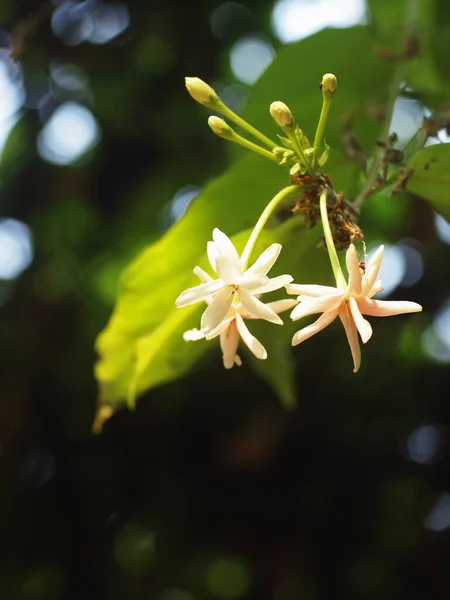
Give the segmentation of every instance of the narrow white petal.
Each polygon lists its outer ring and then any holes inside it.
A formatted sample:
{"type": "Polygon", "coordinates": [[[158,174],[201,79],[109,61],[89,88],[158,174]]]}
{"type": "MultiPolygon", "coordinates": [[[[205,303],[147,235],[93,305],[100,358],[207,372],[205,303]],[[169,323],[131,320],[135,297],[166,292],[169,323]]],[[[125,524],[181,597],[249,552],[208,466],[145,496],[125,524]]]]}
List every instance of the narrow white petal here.
{"type": "Polygon", "coordinates": [[[290,309],[297,305],[297,300],[293,299],[283,299],[279,300],[267,303],[266,306],[270,307],[275,312],[278,314],[285,311],[290,309]]]}
{"type": "Polygon", "coordinates": [[[363,317],[359,309],[357,301],[353,297],[349,297],[349,305],[352,317],[360,335],[363,343],[367,343],[372,335],[372,328],[369,322],[365,319],[363,317]]]}
{"type": "Polygon", "coordinates": [[[251,275],[266,275],[272,267],[277,259],[280,253],[282,248],[281,244],[274,243],[262,253],[254,263],[249,267],[245,273],[251,275]]]}
{"type": "Polygon", "coordinates": [[[183,337],[184,340],[189,342],[190,341],[196,341],[205,338],[205,334],[201,331],[195,328],[184,332],[183,337]]]}
{"type": "Polygon", "coordinates": [[[361,275],[359,267],[358,255],[354,244],[350,244],[347,250],[346,255],[346,262],[347,270],[349,275],[348,286],[348,292],[351,293],[360,294],[362,289],[361,280],[361,275]]]}
{"type": "Polygon", "coordinates": [[[239,289],[238,295],[241,302],[245,309],[249,311],[254,317],[266,320],[273,323],[282,325],[284,323],[279,316],[269,307],[243,289],[239,289]]]}
{"type": "MultiPolygon", "coordinates": [[[[266,283],[259,287],[252,287],[252,294],[261,294],[271,292],[279,289],[287,285],[288,283],[294,279],[289,275],[282,275],[268,280],[266,283]]],[[[241,286],[247,289],[247,287],[242,281],[241,286]]]]}
{"type": "Polygon", "coordinates": [[[213,299],[203,314],[201,320],[201,329],[205,334],[209,334],[213,330],[224,320],[230,308],[234,294],[228,285],[215,294],[213,299]]]}
{"type": "Polygon", "coordinates": [[[239,341],[239,335],[237,329],[235,320],[233,319],[228,328],[220,334],[220,343],[222,351],[223,357],[223,364],[226,369],[230,369],[234,366],[236,357],[236,352],[238,347],[239,341]]]}
{"type": "Polygon", "coordinates": [[[199,278],[202,283],[207,283],[213,281],[212,277],[207,273],[200,267],[196,266],[193,271],[194,274],[199,278]]]}
{"type": "Polygon", "coordinates": [[[216,261],[219,255],[220,255],[216,245],[213,241],[208,241],[207,244],[207,254],[210,264],[214,271],[215,272],[217,273],[216,261]]]}
{"type": "Polygon", "coordinates": [[[322,330],[334,321],[338,314],[339,310],[335,309],[326,312],[319,317],[315,322],[308,326],[303,328],[294,334],[292,341],[293,346],[297,345],[308,339],[314,335],[322,330]]]}
{"type": "Polygon", "coordinates": [[[242,277],[240,267],[237,263],[226,256],[219,256],[216,261],[217,272],[220,278],[226,283],[232,285],[239,285],[242,277]]]}
{"type": "Polygon", "coordinates": [[[376,280],[372,288],[368,294],[367,293],[367,298],[371,298],[378,293],[384,289],[383,286],[382,282],[380,280],[376,280]]]}
{"type": "MultiPolygon", "coordinates": [[[[234,321],[235,315],[233,314],[229,316],[223,321],[215,328],[209,331],[205,336],[206,340],[209,341],[221,334],[221,333],[227,329],[230,324],[233,319],[234,321]]],[[[233,313],[232,309],[230,312],[233,313]]]]}
{"type": "Polygon", "coordinates": [[[236,354],[234,359],[235,363],[238,367],[242,366],[242,361],[239,355],[237,354],[236,354]]]}
{"type": "Polygon", "coordinates": [[[221,280],[215,280],[210,282],[201,284],[192,288],[190,288],[182,292],[175,301],[176,307],[182,307],[190,305],[200,301],[205,301],[207,297],[219,291],[224,285],[221,280]]]}
{"type": "Polygon", "coordinates": [[[244,274],[241,279],[239,285],[243,287],[251,293],[254,293],[253,290],[263,286],[269,282],[269,277],[262,275],[257,275],[249,276],[248,274],[244,274]]]}
{"type": "Polygon", "coordinates": [[[337,287],[325,286],[313,284],[289,284],[285,286],[288,294],[299,295],[304,295],[312,297],[318,297],[327,294],[332,294],[336,293],[340,291],[337,287]]]}
{"type": "Polygon", "coordinates": [[[359,299],[358,302],[359,308],[362,314],[373,316],[382,317],[393,316],[406,313],[422,312],[422,306],[416,303],[407,301],[385,301],[370,299],[359,299]]]}
{"type": "Polygon", "coordinates": [[[236,316],[236,323],[238,331],[242,339],[247,346],[250,350],[258,359],[263,360],[267,358],[267,353],[263,345],[259,341],[258,339],[251,334],[241,316],[238,313],[236,316]]]}
{"type": "Polygon", "coordinates": [[[348,341],[352,356],[354,364],[354,374],[359,370],[361,362],[361,354],[360,347],[357,330],[353,319],[349,313],[349,308],[347,304],[344,304],[339,312],[339,316],[344,327],[346,335],[348,341]]]}
{"type": "Polygon", "coordinates": [[[221,256],[225,256],[240,266],[240,259],[236,249],[231,241],[228,236],[217,228],[213,229],[213,240],[216,246],[218,251],[221,256]]]}
{"type": "Polygon", "coordinates": [[[294,308],[291,314],[291,320],[297,320],[306,316],[335,309],[342,303],[344,297],[343,293],[337,293],[315,298],[309,298],[303,301],[294,308]]]}
{"type": "Polygon", "coordinates": [[[374,254],[369,263],[366,267],[366,271],[362,279],[362,296],[368,296],[372,289],[378,276],[378,275],[383,257],[384,247],[385,246],[381,245],[374,254]]]}

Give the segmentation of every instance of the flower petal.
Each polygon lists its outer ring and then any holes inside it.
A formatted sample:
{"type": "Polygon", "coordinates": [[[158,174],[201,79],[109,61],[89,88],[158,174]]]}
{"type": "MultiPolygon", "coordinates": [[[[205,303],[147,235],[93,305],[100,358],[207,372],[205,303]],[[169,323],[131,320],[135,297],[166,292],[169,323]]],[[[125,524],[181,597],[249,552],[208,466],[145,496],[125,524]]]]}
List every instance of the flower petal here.
{"type": "Polygon", "coordinates": [[[236,323],[238,331],[244,342],[250,350],[258,359],[263,360],[267,358],[267,353],[263,345],[259,341],[258,339],[251,334],[242,318],[239,314],[236,314],[236,323]]]}
{"type": "Polygon", "coordinates": [[[221,280],[228,284],[233,285],[239,285],[242,277],[240,267],[236,263],[236,262],[225,256],[219,256],[216,261],[217,272],[221,280]]]}
{"type": "MultiPolygon", "coordinates": [[[[279,289],[287,285],[291,281],[293,280],[292,276],[288,275],[281,275],[268,280],[266,283],[259,287],[255,287],[251,288],[251,294],[259,294],[271,292],[279,289]]],[[[246,287],[242,281],[241,286],[246,287]]]]}
{"type": "Polygon", "coordinates": [[[361,313],[367,315],[381,317],[393,316],[406,313],[422,312],[422,306],[416,303],[407,301],[385,301],[361,298],[358,302],[361,313]]]}
{"type": "Polygon", "coordinates": [[[304,299],[303,295],[298,298],[303,301],[294,308],[291,314],[291,320],[297,320],[306,316],[335,309],[339,307],[343,300],[344,296],[342,292],[331,294],[329,294],[322,297],[304,299]]]}
{"type": "Polygon", "coordinates": [[[352,317],[360,335],[363,343],[367,343],[372,335],[372,328],[369,322],[365,319],[363,317],[359,309],[357,301],[353,297],[349,297],[349,305],[352,317]]]}
{"type": "Polygon", "coordinates": [[[193,273],[199,278],[202,283],[207,283],[213,281],[212,277],[207,273],[201,268],[201,267],[197,266],[193,269],[193,273]]]}
{"type": "Polygon", "coordinates": [[[290,309],[297,305],[297,300],[293,299],[280,299],[282,300],[273,301],[266,304],[266,306],[270,307],[275,312],[278,314],[285,311],[290,309]]]}
{"type": "Polygon", "coordinates": [[[235,365],[236,352],[238,347],[239,341],[239,335],[237,329],[235,320],[233,319],[228,328],[220,334],[220,343],[222,351],[223,357],[223,364],[226,369],[230,369],[235,365]]]}
{"type": "Polygon", "coordinates": [[[196,341],[205,338],[205,334],[200,330],[195,328],[184,332],[183,337],[184,340],[188,342],[191,341],[196,341]]]}
{"type": "Polygon", "coordinates": [[[213,241],[208,241],[207,244],[207,255],[211,266],[216,273],[217,273],[216,261],[219,255],[220,255],[216,245],[213,241]]]}
{"type": "Polygon", "coordinates": [[[213,229],[213,240],[216,246],[218,251],[221,256],[225,256],[235,263],[240,267],[240,259],[236,249],[231,241],[228,236],[217,228],[213,229]]]}
{"type": "Polygon", "coordinates": [[[335,287],[318,285],[314,284],[289,284],[285,286],[288,294],[303,295],[314,297],[323,296],[321,295],[337,293],[339,290],[335,287]]]}
{"type": "Polygon", "coordinates": [[[249,311],[254,317],[266,320],[273,323],[282,325],[284,323],[281,319],[272,309],[250,294],[244,289],[240,288],[238,294],[241,302],[245,309],[249,311]]]}
{"type": "Polygon", "coordinates": [[[383,257],[384,247],[385,246],[381,245],[374,254],[366,267],[366,271],[362,279],[362,295],[367,296],[369,295],[374,285],[378,275],[383,257]]]}
{"type": "Polygon", "coordinates": [[[201,318],[201,329],[205,334],[209,334],[213,330],[224,320],[230,308],[234,295],[234,293],[229,286],[226,286],[215,294],[211,303],[204,312],[201,318]]]}
{"type": "Polygon", "coordinates": [[[380,280],[376,280],[372,288],[368,294],[367,293],[367,298],[371,298],[378,293],[384,289],[383,286],[382,282],[380,280]]]}
{"type": "Polygon", "coordinates": [[[223,282],[219,279],[190,288],[182,292],[175,301],[176,307],[182,307],[190,305],[200,301],[205,301],[207,297],[219,291],[224,286],[223,282]]]}
{"type": "Polygon", "coordinates": [[[358,255],[354,244],[350,244],[346,253],[346,262],[347,270],[349,275],[348,286],[348,293],[354,293],[360,295],[362,287],[361,282],[361,275],[359,267],[358,255]]]}
{"type": "Polygon", "coordinates": [[[357,331],[356,326],[352,318],[349,313],[349,307],[345,303],[339,312],[339,316],[344,327],[347,338],[350,348],[354,364],[354,368],[353,372],[355,373],[359,370],[361,362],[361,354],[357,331]]]}
{"type": "Polygon", "coordinates": [[[308,339],[325,328],[326,327],[333,322],[338,315],[340,309],[335,309],[326,312],[319,317],[315,322],[310,325],[303,328],[295,333],[292,339],[292,345],[294,346],[299,344],[308,339]]]}
{"type": "MultiPolygon", "coordinates": [[[[213,339],[219,335],[224,331],[227,329],[231,322],[235,318],[235,314],[230,314],[232,315],[228,317],[224,320],[216,327],[208,332],[205,336],[206,340],[209,341],[213,339]]],[[[231,308],[231,313],[233,312],[231,308]]]]}
{"type": "Polygon", "coordinates": [[[280,253],[282,248],[281,244],[274,243],[265,250],[252,265],[246,270],[245,274],[249,274],[250,276],[259,275],[266,275],[272,267],[277,259],[280,253]]]}

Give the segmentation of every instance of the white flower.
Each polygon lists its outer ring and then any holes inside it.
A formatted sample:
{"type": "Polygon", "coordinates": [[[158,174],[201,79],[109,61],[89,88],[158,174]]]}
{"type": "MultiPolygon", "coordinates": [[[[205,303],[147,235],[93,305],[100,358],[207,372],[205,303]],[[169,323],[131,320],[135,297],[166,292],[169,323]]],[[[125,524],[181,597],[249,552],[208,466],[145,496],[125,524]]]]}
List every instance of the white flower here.
{"type": "MultiPolygon", "coordinates": [[[[284,324],[272,307],[261,302],[256,296],[279,289],[292,282],[293,278],[289,275],[283,275],[270,279],[267,274],[274,264],[280,253],[282,245],[274,243],[262,253],[252,266],[244,270],[241,259],[230,239],[216,227],[213,231],[213,241],[208,242],[207,249],[208,258],[213,269],[218,276],[216,280],[205,281],[199,285],[184,291],[176,300],[177,307],[183,307],[209,299],[208,306],[202,316],[201,321],[201,330],[205,335],[211,333],[226,319],[231,307],[240,303],[245,310],[253,317],[263,319],[276,324],[284,324]]],[[[200,271],[206,275],[204,271],[196,267],[193,272],[199,275],[200,271]]]]}
{"type": "Polygon", "coordinates": [[[312,314],[323,313],[316,321],[295,333],[292,340],[292,345],[297,345],[308,339],[329,325],[339,316],[344,327],[351,351],[354,363],[354,372],[358,371],[361,361],[361,355],[358,337],[358,332],[364,344],[372,337],[372,326],[362,315],[384,317],[423,311],[421,305],[407,301],[384,301],[372,299],[374,295],[383,289],[381,283],[377,278],[382,260],[384,247],[380,246],[371,259],[363,275],[360,270],[355,246],[351,243],[346,254],[346,264],[349,275],[348,282],[343,281],[342,285],[338,287],[333,287],[318,285],[303,285],[293,284],[285,286],[288,293],[298,295],[299,304],[292,310],[291,317],[294,321],[312,314]]]}
{"type": "MultiPolygon", "coordinates": [[[[236,364],[239,366],[243,363],[237,353],[240,337],[250,350],[258,359],[263,360],[267,358],[267,351],[258,339],[251,334],[245,323],[244,319],[254,319],[255,317],[244,308],[241,303],[232,305],[225,319],[215,328],[206,334],[202,330],[194,329],[185,332],[183,336],[186,341],[196,341],[202,339],[210,340],[220,336],[220,343],[222,351],[224,368],[230,369],[236,364]]],[[[291,308],[297,304],[297,300],[287,299],[272,302],[266,305],[277,314],[291,308]]],[[[204,283],[208,283],[214,280],[204,271],[199,267],[195,267],[194,272],[200,279],[204,283]]],[[[204,300],[209,304],[214,300],[210,296],[204,300]]]]}

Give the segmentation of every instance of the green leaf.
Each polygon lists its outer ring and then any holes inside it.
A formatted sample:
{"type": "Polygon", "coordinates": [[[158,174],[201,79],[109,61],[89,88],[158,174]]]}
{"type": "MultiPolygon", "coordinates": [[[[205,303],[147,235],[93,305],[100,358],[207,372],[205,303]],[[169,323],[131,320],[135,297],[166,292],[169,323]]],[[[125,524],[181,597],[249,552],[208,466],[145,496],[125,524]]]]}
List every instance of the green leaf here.
{"type": "Polygon", "coordinates": [[[407,169],[413,169],[413,173],[408,180],[405,188],[410,192],[419,196],[431,203],[434,209],[443,214],[446,218],[450,219],[450,144],[446,144],[442,143],[429,146],[419,151],[411,158],[407,164],[407,169]]]}
{"type": "MultiPolygon", "coordinates": [[[[218,227],[230,236],[241,233],[235,238],[238,249],[243,248],[246,236],[267,203],[280,188],[289,183],[287,172],[255,155],[247,155],[232,166],[227,173],[210,183],[194,201],[185,216],[159,240],[144,250],[126,269],[122,278],[116,307],[109,323],[96,342],[100,358],[96,366],[96,375],[100,384],[102,401],[115,404],[130,396],[185,374],[203,352],[214,344],[200,341],[185,343],[182,338],[183,332],[197,325],[203,306],[175,309],[174,301],[182,290],[198,283],[191,271],[196,264],[205,264],[206,243],[214,227],[218,227]]],[[[374,146],[380,125],[369,117],[367,107],[371,101],[384,102],[393,66],[380,61],[373,53],[367,28],[357,27],[347,30],[327,30],[281,49],[273,63],[254,87],[243,117],[269,134],[274,128],[268,109],[271,102],[280,99],[288,103],[300,125],[313,135],[321,107],[319,84],[323,72],[335,72],[341,81],[327,129],[327,138],[336,150],[331,153],[326,169],[338,189],[353,190],[360,168],[348,160],[340,148],[340,113],[345,110],[354,111],[356,132],[360,140],[368,147],[374,146]],[[356,55],[359,61],[349,61],[347,57],[356,55]]],[[[315,248],[321,231],[300,231],[298,218],[275,230],[265,233],[265,248],[274,238],[284,244],[280,259],[270,275],[289,272],[297,281],[330,283],[331,279],[326,253],[315,248]]],[[[261,329],[261,341],[266,345],[269,356],[267,361],[254,361],[260,374],[273,386],[286,404],[294,404],[293,374],[290,356],[290,338],[297,325],[290,323],[283,328],[255,321],[255,331],[261,329]]]]}

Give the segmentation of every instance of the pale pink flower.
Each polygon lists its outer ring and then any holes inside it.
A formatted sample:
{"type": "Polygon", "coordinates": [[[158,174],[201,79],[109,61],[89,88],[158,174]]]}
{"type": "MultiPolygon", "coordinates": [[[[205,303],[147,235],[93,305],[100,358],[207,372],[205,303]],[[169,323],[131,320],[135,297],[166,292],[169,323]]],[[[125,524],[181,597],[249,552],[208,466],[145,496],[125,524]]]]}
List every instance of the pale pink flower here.
{"type": "MultiPolygon", "coordinates": [[[[252,314],[240,303],[233,303],[224,320],[221,321],[218,326],[206,333],[197,329],[192,329],[185,332],[183,336],[186,341],[196,341],[202,339],[210,340],[220,336],[220,342],[223,358],[223,364],[226,369],[231,369],[235,364],[239,366],[242,364],[241,358],[237,353],[240,337],[250,350],[258,359],[263,360],[267,358],[267,354],[266,350],[259,340],[251,334],[245,322],[245,319],[254,319],[258,318],[252,314]]],[[[282,312],[291,308],[297,304],[297,300],[287,299],[267,303],[267,306],[276,314],[282,312]]],[[[195,267],[194,272],[204,284],[213,281],[211,277],[200,267],[195,267]]],[[[205,302],[210,305],[214,298],[210,296],[205,298],[205,302]]]]}
{"type": "Polygon", "coordinates": [[[370,261],[364,274],[360,270],[357,253],[355,246],[351,243],[346,254],[346,264],[349,275],[348,283],[344,281],[340,287],[333,287],[318,285],[306,285],[292,284],[285,286],[288,293],[298,295],[299,304],[292,310],[291,317],[294,321],[312,314],[323,313],[315,322],[295,333],[292,340],[292,345],[297,345],[311,337],[329,325],[339,316],[345,330],[354,362],[354,372],[358,371],[361,361],[361,356],[358,333],[365,344],[372,335],[372,326],[362,315],[383,317],[423,311],[421,305],[413,302],[403,301],[386,301],[376,300],[372,298],[376,293],[382,290],[382,284],[377,279],[383,256],[384,246],[380,246],[370,261]]]}
{"type": "Polygon", "coordinates": [[[280,253],[282,246],[275,243],[268,247],[250,267],[245,269],[238,253],[230,239],[216,227],[213,231],[213,241],[208,242],[207,253],[212,268],[217,275],[219,279],[210,279],[194,287],[183,291],[176,300],[177,307],[182,307],[210,299],[207,307],[201,318],[201,331],[206,334],[212,332],[226,319],[232,305],[239,301],[246,310],[253,316],[282,326],[283,322],[271,306],[265,304],[258,299],[259,295],[279,289],[291,282],[293,278],[289,275],[283,275],[270,279],[267,274],[274,264],[280,253]]]}

